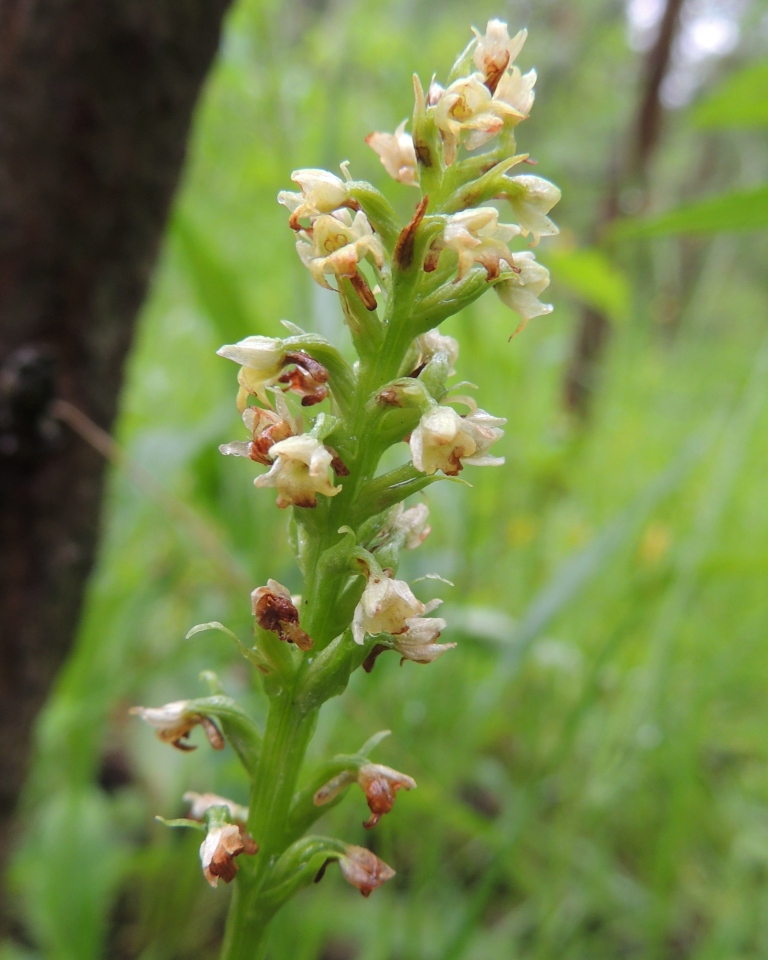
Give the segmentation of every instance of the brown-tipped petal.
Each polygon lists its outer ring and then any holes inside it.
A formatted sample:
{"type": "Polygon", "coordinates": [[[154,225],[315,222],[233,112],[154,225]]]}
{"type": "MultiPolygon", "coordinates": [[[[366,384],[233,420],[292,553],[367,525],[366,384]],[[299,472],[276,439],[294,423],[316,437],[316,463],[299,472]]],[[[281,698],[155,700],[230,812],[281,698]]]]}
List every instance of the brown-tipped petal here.
{"type": "Polygon", "coordinates": [[[213,749],[220,750],[224,749],[225,741],[221,732],[213,721],[207,717],[200,717],[200,723],[204,730],[209,743],[213,749]]]}
{"type": "Polygon", "coordinates": [[[413,261],[415,238],[418,227],[424,217],[430,199],[426,194],[417,206],[413,218],[400,234],[395,247],[393,257],[394,262],[402,269],[408,269],[413,261]]]}
{"type": "Polygon", "coordinates": [[[397,792],[401,789],[410,790],[416,787],[415,781],[410,777],[388,767],[377,764],[365,764],[358,772],[358,782],[365,794],[372,815],[367,822],[363,824],[366,829],[370,829],[377,824],[382,815],[390,812],[394,804],[397,792]]]}
{"type": "Polygon", "coordinates": [[[355,846],[347,846],[346,855],[339,858],[339,863],[343,876],[349,883],[358,888],[364,897],[368,897],[373,890],[395,876],[395,871],[369,850],[355,846]]]}
{"type": "Polygon", "coordinates": [[[232,882],[237,873],[238,867],[233,858],[243,853],[254,855],[258,850],[258,846],[248,834],[237,824],[226,824],[209,831],[200,849],[200,855],[204,876],[211,886],[216,887],[220,878],[226,883],[232,882]]]}
{"type": "Polygon", "coordinates": [[[256,588],[251,595],[253,613],[259,626],[263,629],[277,634],[281,640],[294,644],[304,651],[313,647],[313,640],[300,628],[298,611],[292,600],[288,590],[276,581],[269,579],[267,586],[256,588]]]}
{"type": "Polygon", "coordinates": [[[391,648],[381,644],[375,644],[366,657],[362,665],[365,672],[369,673],[373,670],[376,661],[380,655],[391,648]]]}
{"type": "Polygon", "coordinates": [[[372,311],[377,308],[377,302],[371,289],[364,277],[359,273],[357,273],[349,278],[351,284],[357,295],[367,310],[372,311]]]}

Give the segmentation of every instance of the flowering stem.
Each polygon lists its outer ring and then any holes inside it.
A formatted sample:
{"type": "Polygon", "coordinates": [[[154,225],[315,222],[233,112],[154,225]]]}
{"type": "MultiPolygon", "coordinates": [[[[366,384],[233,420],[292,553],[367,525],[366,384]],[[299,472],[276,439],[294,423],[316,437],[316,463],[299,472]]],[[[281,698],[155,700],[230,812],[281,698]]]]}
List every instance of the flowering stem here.
{"type": "Polygon", "coordinates": [[[214,629],[228,633],[251,664],[262,673],[270,703],[263,739],[253,720],[225,695],[211,674],[213,696],[171,703],[161,708],[133,708],[165,741],[185,750],[191,729],[200,724],[214,750],[232,744],[251,783],[249,809],[212,794],[189,794],[190,818],[172,822],[206,830],[200,856],[208,883],[237,880],[221,960],[260,960],[270,919],[290,896],[322,875],[331,861],[366,896],[395,872],[370,851],[329,837],[301,835],[355,783],[365,793],[371,830],[392,808],[397,792],[417,786],[411,777],[370,761],[366,755],[387,732],[372,736],[358,754],[336,756],[300,785],[299,779],[321,705],[343,692],[356,668],[372,669],[379,654],[394,649],[403,660],[429,664],[456,644],[436,643],[447,623],[439,617],[424,617],[441,601],[421,602],[405,581],[394,579],[402,550],[417,547],[429,533],[427,504],[403,508],[403,501],[442,477],[456,478],[464,466],[501,465],[487,450],[502,435],[501,420],[480,409],[470,397],[451,397],[446,382],[458,358],[458,343],[437,330],[439,323],[491,288],[526,321],[552,309],[537,300],[549,277],[530,252],[512,253],[507,242],[520,234],[537,237],[557,231],[546,215],[560,193],[555,186],[530,175],[506,177],[514,162],[514,128],[530,110],[535,71],[523,76],[513,62],[525,39],[525,30],[510,39],[505,24],[494,20],[457,61],[447,90],[433,82],[426,96],[417,80],[412,138],[402,123],[394,134],[371,134],[367,140],[394,179],[421,189],[411,220],[401,225],[390,202],[372,185],[317,169],[293,172],[302,193],[282,192],[277,199],[289,209],[299,255],[315,281],[327,288],[332,275],[359,363],[352,368],[330,342],[284,321],[293,335],[285,339],[257,336],[221,348],[219,354],[239,364],[237,404],[251,438],[219,448],[270,468],[255,478],[256,487],[276,487],[278,508],[294,508],[289,536],[304,578],[301,602],[274,579],[250,595],[257,629],[252,649],[218,622],[196,626],[191,633],[214,629]],[[389,447],[410,453],[409,462],[377,476],[381,457],[389,447]],[[516,211],[521,225],[499,223],[499,210],[478,204],[505,197],[516,211]],[[300,395],[302,410],[330,401],[305,432],[290,394],[300,395]],[[497,149],[458,160],[460,147],[472,152],[498,135],[497,149]]]}

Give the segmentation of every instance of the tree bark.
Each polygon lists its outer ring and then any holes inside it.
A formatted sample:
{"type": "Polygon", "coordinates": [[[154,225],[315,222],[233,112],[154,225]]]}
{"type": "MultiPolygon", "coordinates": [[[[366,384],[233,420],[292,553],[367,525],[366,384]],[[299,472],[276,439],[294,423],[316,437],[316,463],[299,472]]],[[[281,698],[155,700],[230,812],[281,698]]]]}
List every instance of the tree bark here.
{"type": "MultiPolygon", "coordinates": [[[[679,27],[681,10],[686,0],[667,0],[656,38],[646,58],[637,110],[629,131],[628,146],[621,163],[608,178],[608,185],[594,233],[598,237],[620,214],[620,195],[627,186],[634,185],[645,191],[650,164],[660,141],[662,131],[663,111],[660,99],[660,89],[670,65],[674,43],[679,27]]],[[[599,376],[602,359],[610,337],[610,321],[603,312],[586,306],[582,312],[563,386],[563,399],[566,409],[582,421],[588,419],[599,376]]]]}
{"type": "Polygon", "coordinates": [[[104,459],[50,415],[56,397],[68,401],[108,431],[112,427],[135,319],[148,285],[182,165],[193,109],[216,51],[227,0],[0,0],[0,866],[8,848],[10,823],[27,767],[33,722],[72,643],[97,543],[104,472],[104,459]]]}

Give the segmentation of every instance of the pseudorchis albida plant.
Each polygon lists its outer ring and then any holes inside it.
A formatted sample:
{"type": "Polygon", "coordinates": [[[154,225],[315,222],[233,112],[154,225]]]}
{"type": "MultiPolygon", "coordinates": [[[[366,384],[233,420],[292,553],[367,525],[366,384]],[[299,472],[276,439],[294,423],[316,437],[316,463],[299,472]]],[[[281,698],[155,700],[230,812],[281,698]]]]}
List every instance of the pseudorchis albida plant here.
{"type": "MultiPolygon", "coordinates": [[[[357,784],[371,811],[364,825],[369,830],[392,809],[399,792],[416,788],[413,778],[369,759],[385,732],[372,735],[356,754],[335,756],[307,776],[301,768],[322,704],[344,691],[354,670],[372,671],[378,657],[393,650],[402,661],[429,665],[456,645],[439,641],[447,622],[430,615],[440,600],[425,602],[396,574],[401,552],[418,547],[429,533],[427,504],[404,502],[440,479],[457,477],[464,467],[503,464],[491,451],[505,423],[447,385],[458,362],[459,344],[438,330],[440,323],[491,289],[520,317],[518,328],[553,308],[538,301],[550,278],[531,251],[514,252],[508,242],[529,237],[531,247],[558,230],[547,215],[561,194],[552,183],[524,171],[529,155],[515,153],[516,126],[528,117],[534,98],[535,70],[524,74],[515,63],[527,36],[524,29],[511,38],[504,22],[492,20],[457,59],[444,87],[433,79],[427,89],[414,77],[415,103],[410,134],[403,121],[393,133],[371,133],[366,139],[392,178],[420,194],[410,221],[403,224],[385,195],[341,166],[342,176],[312,168],[292,173],[299,190],[280,193],[299,256],[316,283],[336,291],[358,360],[351,366],[332,343],[283,320],[288,337],[251,336],[217,352],[239,366],[237,402],[247,438],[222,445],[221,453],[249,458],[267,469],[255,478],[256,488],[273,487],[278,508],[290,508],[289,535],[304,581],[300,598],[273,579],[252,591],[255,643],[247,646],[231,634],[262,679],[269,705],[265,731],[207,674],[211,695],[154,708],[132,708],[169,744],[187,751],[190,731],[199,724],[215,750],[231,744],[251,782],[248,808],[212,794],[188,794],[190,819],[167,821],[203,832],[200,854],[204,876],[212,884],[236,881],[222,955],[227,960],[259,958],[270,919],[298,890],[320,879],[331,863],[366,897],[396,871],[365,848],[307,831],[357,784]],[[377,472],[383,453],[408,444],[408,461],[386,473],[377,472]],[[324,402],[327,408],[311,417],[308,408],[324,402]]],[[[218,622],[193,628],[225,630],[218,622]]]]}

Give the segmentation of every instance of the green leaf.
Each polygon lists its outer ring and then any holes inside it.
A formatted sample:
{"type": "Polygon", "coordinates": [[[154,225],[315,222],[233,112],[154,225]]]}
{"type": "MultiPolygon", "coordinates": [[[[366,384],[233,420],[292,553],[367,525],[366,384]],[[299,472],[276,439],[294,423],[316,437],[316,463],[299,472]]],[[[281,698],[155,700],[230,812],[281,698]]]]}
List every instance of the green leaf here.
{"type": "Polygon", "coordinates": [[[768,224],[768,183],[754,189],[737,191],[688,204],[654,217],[629,219],[617,222],[609,232],[609,239],[619,241],[650,238],[687,233],[714,233],[765,228],[768,224]]]}
{"type": "Polygon", "coordinates": [[[693,110],[693,124],[702,129],[716,129],[764,127],[768,126],[768,61],[750,65],[739,70],[726,79],[712,95],[705,99],[693,110]]]}
{"type": "Polygon", "coordinates": [[[600,311],[613,321],[619,323],[624,321],[628,314],[630,302],[630,285],[625,275],[604,252],[594,248],[548,251],[546,260],[554,275],[555,280],[567,288],[571,294],[588,306],[600,311]]]}
{"type": "Polygon", "coordinates": [[[189,283],[200,308],[216,329],[223,343],[235,343],[251,333],[256,325],[246,303],[241,284],[237,276],[213,245],[186,217],[177,213],[172,222],[171,235],[182,258],[189,283]]]}

